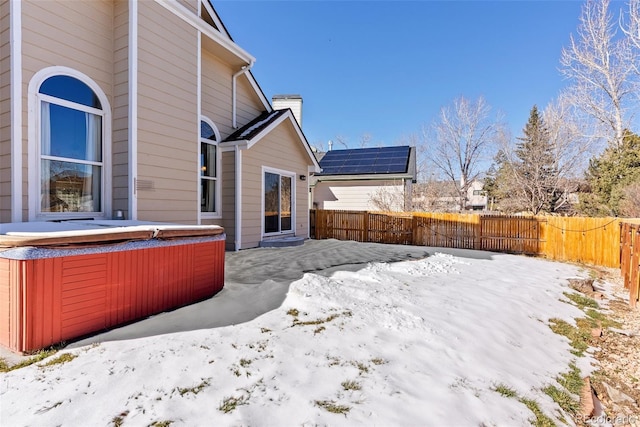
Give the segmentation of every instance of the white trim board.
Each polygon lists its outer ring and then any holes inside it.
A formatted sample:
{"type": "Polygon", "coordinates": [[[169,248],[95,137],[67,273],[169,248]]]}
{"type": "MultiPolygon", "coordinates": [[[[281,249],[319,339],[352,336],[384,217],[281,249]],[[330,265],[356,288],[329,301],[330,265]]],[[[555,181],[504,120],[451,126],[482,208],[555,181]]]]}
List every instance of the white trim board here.
{"type": "MultiPolygon", "coordinates": [[[[260,218],[261,224],[261,238],[278,236],[290,234],[296,234],[297,214],[297,184],[297,173],[262,165],[261,170],[261,214],[260,218]],[[283,176],[291,177],[291,230],[282,231],[267,233],[265,231],[265,223],[264,219],[265,205],[265,173],[267,172],[283,176]]],[[[279,211],[281,211],[281,207],[279,205],[279,211]]]]}
{"type": "Polygon", "coordinates": [[[162,6],[201,32],[210,39],[218,44],[235,56],[248,64],[256,61],[255,58],[230,39],[218,32],[190,10],[184,6],[175,1],[163,0],[155,0],[155,2],[162,6]]]}
{"type": "Polygon", "coordinates": [[[222,162],[220,144],[221,137],[218,129],[214,122],[207,116],[201,115],[198,124],[198,141],[197,146],[198,156],[196,160],[197,174],[198,179],[197,186],[197,201],[198,223],[202,220],[209,220],[222,219],[222,162]],[[209,125],[214,132],[216,140],[215,144],[211,144],[216,146],[216,166],[217,174],[215,182],[215,205],[217,208],[217,212],[201,212],[201,180],[202,180],[200,168],[201,148],[201,143],[212,143],[202,139],[201,132],[200,121],[203,121],[209,125]]]}
{"type": "Polygon", "coordinates": [[[85,74],[72,68],[61,66],[53,66],[42,69],[34,74],[28,85],[28,201],[29,221],[41,219],[69,219],[75,217],[81,217],[110,218],[112,214],[112,163],[111,159],[112,153],[112,121],[111,106],[106,95],[100,86],[91,78],[85,74]],[[40,154],[39,145],[40,101],[39,90],[42,83],[48,78],[56,75],[64,75],[76,78],[86,84],[96,95],[101,103],[103,116],[103,158],[104,178],[102,184],[102,214],[93,213],[52,214],[38,214],[38,207],[40,202],[39,181],[39,161],[40,154]]]}
{"type": "Polygon", "coordinates": [[[23,153],[22,147],[23,143],[22,120],[23,109],[22,94],[22,22],[22,7],[21,1],[9,1],[10,27],[10,81],[11,135],[11,222],[22,222],[23,218],[22,212],[23,208],[23,163],[22,159],[23,153]]]}
{"type": "Polygon", "coordinates": [[[128,63],[128,171],[128,215],[130,220],[137,220],[138,216],[137,190],[138,156],[138,57],[138,0],[129,0],[129,16],[128,63]]]}

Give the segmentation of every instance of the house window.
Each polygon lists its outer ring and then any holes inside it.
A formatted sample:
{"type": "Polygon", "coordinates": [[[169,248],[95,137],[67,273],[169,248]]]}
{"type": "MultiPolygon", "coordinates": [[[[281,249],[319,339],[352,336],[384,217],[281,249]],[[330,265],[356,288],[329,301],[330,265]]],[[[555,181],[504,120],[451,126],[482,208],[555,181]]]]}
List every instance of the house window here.
{"type": "Polygon", "coordinates": [[[473,195],[476,196],[481,196],[483,195],[483,191],[481,190],[473,190],[473,195]]]}
{"type": "Polygon", "coordinates": [[[276,172],[264,171],[264,230],[265,234],[274,233],[283,233],[292,231],[294,222],[293,217],[294,184],[294,174],[285,174],[276,172]]]}
{"type": "Polygon", "coordinates": [[[40,201],[36,213],[47,216],[57,213],[73,214],[78,213],[89,213],[93,216],[104,213],[105,203],[104,185],[105,181],[104,145],[105,133],[105,113],[97,94],[86,84],[77,78],[67,75],[54,75],[43,81],[37,93],[37,107],[39,111],[38,139],[37,143],[38,163],[38,192],[40,201]]]}
{"type": "Polygon", "coordinates": [[[220,191],[219,186],[220,182],[219,177],[219,156],[218,149],[219,135],[214,125],[208,121],[201,120],[200,127],[200,183],[201,187],[200,200],[200,210],[202,215],[212,217],[219,215],[220,211],[219,206],[219,195],[220,191]]]}

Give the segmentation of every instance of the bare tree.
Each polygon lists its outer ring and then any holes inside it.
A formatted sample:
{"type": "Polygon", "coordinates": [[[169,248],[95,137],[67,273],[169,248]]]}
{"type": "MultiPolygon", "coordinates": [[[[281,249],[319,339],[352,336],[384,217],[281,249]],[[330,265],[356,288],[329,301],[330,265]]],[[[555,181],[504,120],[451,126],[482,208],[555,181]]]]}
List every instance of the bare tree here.
{"type": "Polygon", "coordinates": [[[603,148],[597,145],[597,140],[593,138],[594,130],[589,128],[589,121],[574,103],[572,97],[562,92],[558,97],[547,105],[542,114],[549,131],[550,137],[553,144],[555,153],[562,175],[569,176],[581,176],[586,168],[590,158],[603,148]]]}
{"type": "Polygon", "coordinates": [[[569,98],[562,95],[548,106],[540,115],[534,106],[528,123],[524,130],[524,136],[517,145],[512,141],[505,141],[501,148],[500,172],[496,174],[495,193],[500,199],[500,208],[505,211],[512,212],[525,210],[536,214],[542,211],[553,212],[570,210],[571,195],[576,193],[583,173],[589,160],[593,153],[590,149],[592,140],[584,136],[584,126],[580,115],[576,111],[569,98]]]}
{"type": "MultiPolygon", "coordinates": [[[[640,80],[640,0],[629,0],[628,5],[627,13],[621,13],[620,24],[622,31],[629,41],[629,42],[633,51],[632,61],[633,59],[633,68],[635,73],[636,81],[640,80]]],[[[636,89],[635,96],[636,101],[640,100],[640,93],[636,89]]]]}
{"type": "Polygon", "coordinates": [[[615,146],[621,146],[624,131],[629,125],[629,103],[634,96],[635,84],[633,80],[635,57],[629,38],[616,37],[617,28],[609,10],[610,0],[588,0],[583,7],[576,36],[571,35],[570,45],[562,50],[561,64],[563,74],[574,81],[569,92],[573,102],[603,126],[603,136],[615,146]]]}
{"type": "Polygon", "coordinates": [[[360,148],[364,148],[368,146],[371,142],[373,138],[373,136],[369,133],[367,132],[362,135],[360,141],[360,148]]]}
{"type": "Polygon", "coordinates": [[[348,138],[342,135],[336,135],[332,144],[332,145],[336,145],[339,144],[343,146],[345,150],[349,148],[348,143],[348,138]]]}
{"type": "Polygon", "coordinates": [[[452,105],[441,109],[438,120],[433,124],[432,129],[423,129],[425,149],[430,162],[449,180],[456,185],[457,194],[461,211],[465,209],[467,191],[474,180],[478,178],[480,171],[480,161],[491,158],[495,147],[495,142],[504,129],[501,123],[491,116],[491,108],[481,96],[473,102],[461,96],[453,101],[452,105]]]}
{"type": "Polygon", "coordinates": [[[325,143],[321,140],[319,140],[311,144],[312,149],[316,152],[326,152],[327,150],[325,143]]]}
{"type": "MultiPolygon", "coordinates": [[[[634,49],[640,49],[640,0],[629,0],[628,5],[628,11],[627,16],[621,16],[620,25],[623,32],[626,36],[634,49]]],[[[640,72],[636,63],[636,73],[640,72]]]]}
{"type": "Polygon", "coordinates": [[[458,196],[458,192],[456,186],[449,181],[440,181],[433,176],[425,181],[413,185],[412,193],[413,211],[436,212],[454,212],[459,209],[458,196]]]}
{"type": "Polygon", "coordinates": [[[636,218],[640,217],[640,183],[636,182],[625,187],[622,191],[623,197],[620,203],[620,211],[621,215],[627,217],[636,218]]]}
{"type": "Polygon", "coordinates": [[[550,183],[554,191],[560,195],[553,210],[566,210],[570,201],[570,195],[576,193],[590,159],[600,148],[596,145],[599,140],[589,137],[588,124],[572,102],[571,98],[562,93],[556,100],[551,102],[545,109],[542,114],[543,119],[547,127],[553,152],[554,163],[558,173],[555,181],[550,183]]]}
{"type": "Polygon", "coordinates": [[[405,201],[405,195],[403,190],[403,186],[386,185],[380,187],[370,195],[370,202],[377,210],[385,212],[401,212],[406,210],[405,201]]]}
{"type": "MultiPolygon", "coordinates": [[[[373,145],[373,134],[366,132],[362,134],[358,143],[359,147],[357,148],[367,148],[373,145]]],[[[349,138],[343,135],[336,135],[332,143],[334,146],[339,144],[345,148],[343,149],[349,149],[349,138]]]]}

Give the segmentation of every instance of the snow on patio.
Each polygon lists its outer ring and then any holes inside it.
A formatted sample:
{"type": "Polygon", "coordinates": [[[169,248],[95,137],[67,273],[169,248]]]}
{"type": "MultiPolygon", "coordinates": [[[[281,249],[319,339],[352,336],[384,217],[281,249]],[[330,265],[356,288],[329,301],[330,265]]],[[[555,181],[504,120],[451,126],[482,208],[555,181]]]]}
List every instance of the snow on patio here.
{"type": "MultiPolygon", "coordinates": [[[[78,356],[69,362],[45,367],[44,362],[3,374],[0,389],[0,419],[3,425],[103,425],[114,424],[147,426],[155,422],[172,421],[172,425],[445,425],[529,425],[534,414],[516,399],[503,397],[493,389],[502,383],[522,396],[537,401],[546,414],[556,418],[561,411],[541,389],[548,385],[575,360],[566,339],[550,331],[547,319],[555,317],[569,321],[583,312],[560,300],[568,289],[567,279],[584,273],[576,266],[526,257],[460,250],[328,241],[308,241],[301,248],[257,249],[228,254],[225,289],[211,299],[75,343],[64,350],[78,356]]],[[[581,359],[577,365],[588,375],[589,359],[581,359]]]]}

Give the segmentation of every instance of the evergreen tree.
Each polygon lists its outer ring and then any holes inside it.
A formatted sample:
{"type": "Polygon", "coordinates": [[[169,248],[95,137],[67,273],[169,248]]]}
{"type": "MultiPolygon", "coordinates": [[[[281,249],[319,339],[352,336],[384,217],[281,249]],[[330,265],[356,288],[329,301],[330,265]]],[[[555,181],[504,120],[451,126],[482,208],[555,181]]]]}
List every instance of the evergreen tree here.
{"type": "Polygon", "coordinates": [[[484,181],[483,190],[486,192],[490,209],[497,209],[508,212],[510,211],[508,204],[504,202],[509,198],[510,181],[508,178],[510,168],[507,156],[503,150],[499,150],[495,156],[492,164],[486,174],[484,181]]]}
{"type": "Polygon", "coordinates": [[[546,126],[535,104],[531,110],[529,119],[523,130],[523,136],[518,138],[515,151],[517,159],[513,165],[515,180],[526,209],[536,214],[542,211],[553,212],[560,195],[557,189],[558,175],[558,170],[549,131],[546,126]]]}
{"type": "Polygon", "coordinates": [[[586,177],[591,189],[591,194],[581,195],[580,209],[583,213],[594,216],[605,215],[612,215],[617,216],[621,213],[620,209],[626,188],[640,181],[640,136],[626,130],[621,145],[617,146],[611,144],[599,157],[591,159],[587,172],[586,177]]]}

